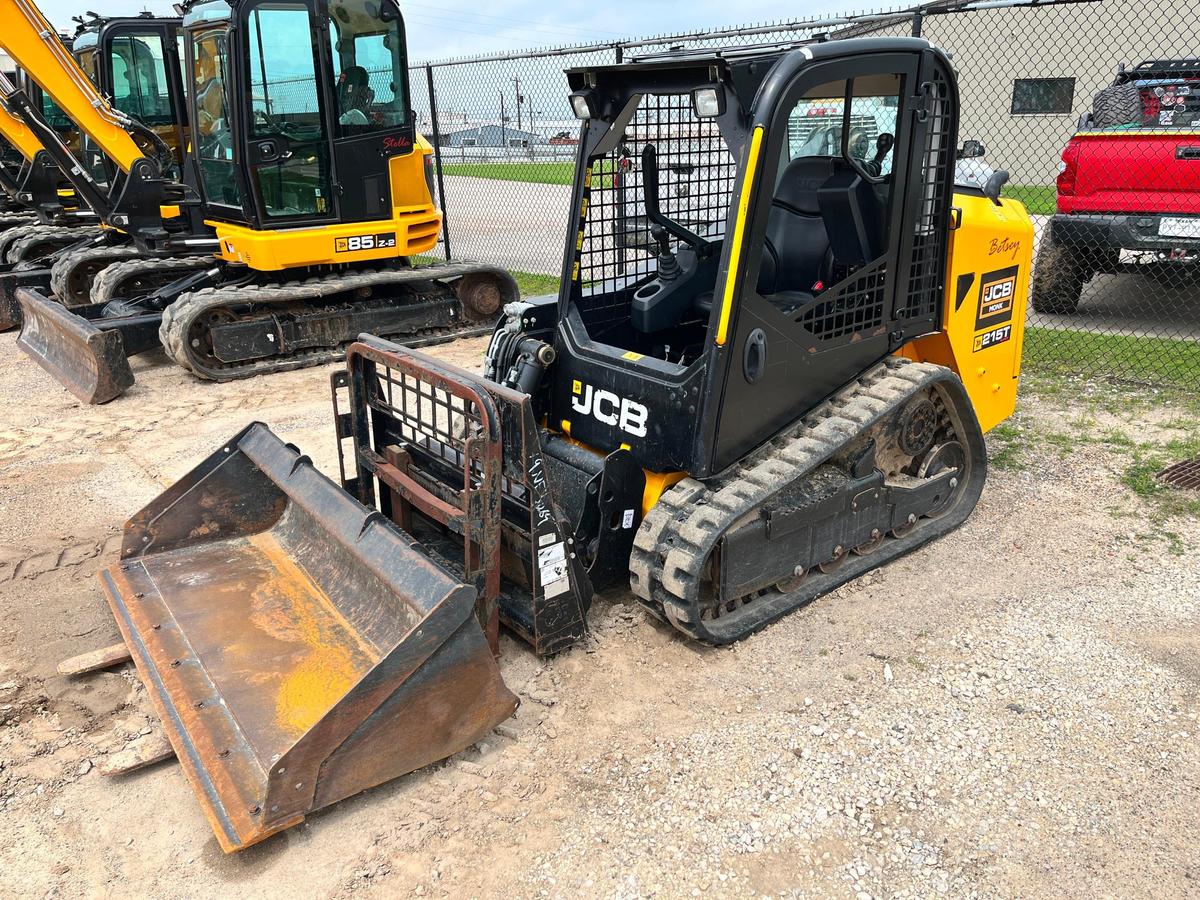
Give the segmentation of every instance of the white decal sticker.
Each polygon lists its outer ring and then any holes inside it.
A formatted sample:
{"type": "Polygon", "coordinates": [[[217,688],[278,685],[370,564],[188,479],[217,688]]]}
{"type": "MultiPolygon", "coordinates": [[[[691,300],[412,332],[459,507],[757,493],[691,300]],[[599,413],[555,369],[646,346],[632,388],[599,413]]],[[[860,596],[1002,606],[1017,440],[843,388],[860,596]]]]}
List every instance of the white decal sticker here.
{"type": "Polygon", "coordinates": [[[538,567],[543,569],[552,564],[565,558],[564,542],[558,542],[549,547],[538,550],[538,567]]]}
{"type": "Polygon", "coordinates": [[[623,529],[629,529],[633,527],[635,510],[631,509],[628,509],[623,512],[622,525],[623,529]]]}
{"type": "Polygon", "coordinates": [[[546,533],[539,536],[538,541],[540,547],[544,547],[556,541],[557,537],[557,533],[546,533]]]}
{"type": "Polygon", "coordinates": [[[552,598],[569,590],[570,586],[569,578],[561,578],[563,579],[544,585],[544,594],[547,599],[552,598]]]}

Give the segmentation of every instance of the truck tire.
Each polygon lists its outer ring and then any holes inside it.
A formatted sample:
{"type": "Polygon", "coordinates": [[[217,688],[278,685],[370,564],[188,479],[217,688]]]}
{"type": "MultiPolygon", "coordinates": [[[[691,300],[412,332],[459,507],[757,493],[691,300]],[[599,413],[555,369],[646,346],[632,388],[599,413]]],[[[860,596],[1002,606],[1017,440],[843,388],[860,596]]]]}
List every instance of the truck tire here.
{"type": "Polygon", "coordinates": [[[1093,103],[1093,123],[1098,127],[1110,127],[1138,123],[1142,121],[1142,107],[1140,94],[1136,84],[1119,84],[1103,89],[1095,95],[1093,103]]]}
{"type": "Polygon", "coordinates": [[[1083,286],[1094,273],[1079,257],[1078,253],[1068,246],[1053,243],[1047,235],[1043,240],[1038,252],[1032,278],[1032,304],[1035,311],[1044,314],[1068,315],[1076,313],[1080,300],[1083,286]]]}

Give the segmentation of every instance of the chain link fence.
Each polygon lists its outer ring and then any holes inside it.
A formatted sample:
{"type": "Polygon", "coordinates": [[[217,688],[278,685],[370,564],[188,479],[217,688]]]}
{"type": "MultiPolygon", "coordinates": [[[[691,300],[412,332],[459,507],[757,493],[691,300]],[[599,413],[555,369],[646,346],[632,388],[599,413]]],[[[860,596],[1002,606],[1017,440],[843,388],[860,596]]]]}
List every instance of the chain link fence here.
{"type": "Polygon", "coordinates": [[[987,164],[1010,173],[1006,194],[1023,202],[1036,222],[1036,259],[1024,354],[1027,367],[1072,375],[1102,375],[1150,384],[1200,385],[1200,58],[1200,7],[1192,0],[1031,0],[1027,2],[932,3],[912,8],[437,62],[414,66],[409,77],[420,131],[437,147],[438,188],[446,219],[443,252],[498,263],[517,272],[529,291],[552,292],[561,271],[579,125],[570,112],[564,68],[614,63],[675,49],[769,46],[854,37],[920,35],[950,52],[958,72],[962,108],[958,139],[982,142],[987,164]]]}

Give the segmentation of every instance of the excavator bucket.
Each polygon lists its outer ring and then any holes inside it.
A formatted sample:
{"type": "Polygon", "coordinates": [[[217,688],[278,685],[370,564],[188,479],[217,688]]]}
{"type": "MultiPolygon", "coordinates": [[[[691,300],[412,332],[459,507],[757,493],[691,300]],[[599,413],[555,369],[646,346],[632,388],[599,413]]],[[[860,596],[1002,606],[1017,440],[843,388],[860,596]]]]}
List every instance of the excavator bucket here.
{"type": "Polygon", "coordinates": [[[412,538],[329,480],[264,425],[255,422],[126,523],[121,558],[100,576],[113,612],[178,758],[225,852],[236,851],[300,822],[308,813],[458,752],[488,734],[516,709],[516,697],[504,686],[493,651],[477,617],[476,588],[459,580],[412,538]]]}
{"type": "Polygon", "coordinates": [[[17,288],[32,288],[38,291],[48,291],[50,287],[50,268],[39,268],[28,270],[0,274],[0,332],[9,331],[19,326],[21,322],[21,309],[16,297],[17,288]]]}
{"type": "Polygon", "coordinates": [[[157,325],[160,315],[137,316],[121,322],[121,328],[98,327],[95,321],[102,313],[102,305],[68,308],[34,290],[20,287],[15,293],[19,305],[21,329],[17,345],[81,401],[90,404],[103,404],[123,394],[135,381],[129,362],[125,335],[140,326],[147,339],[157,346],[157,325]]]}

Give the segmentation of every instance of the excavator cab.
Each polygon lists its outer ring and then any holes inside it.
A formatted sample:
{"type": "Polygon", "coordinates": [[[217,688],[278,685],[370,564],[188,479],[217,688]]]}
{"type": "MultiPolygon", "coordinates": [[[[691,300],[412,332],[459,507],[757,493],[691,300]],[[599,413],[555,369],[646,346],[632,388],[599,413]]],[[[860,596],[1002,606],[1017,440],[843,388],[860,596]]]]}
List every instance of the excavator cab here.
{"type": "MultiPolygon", "coordinates": [[[[72,44],[72,52],[79,66],[115,108],[153,130],[171,151],[177,169],[182,167],[188,134],[186,105],[181,58],[181,18],[157,18],[145,12],[137,17],[77,17],[79,25],[72,44]]],[[[106,182],[116,175],[116,166],[93,143],[85,151],[85,161],[95,179],[106,182]]]]}
{"type": "MultiPolygon", "coordinates": [[[[385,220],[406,198],[391,196],[396,158],[413,155],[415,130],[409,103],[404,23],[393,0],[332,0],[327,4],[257,0],[231,6],[222,0],[193,4],[184,19],[191,101],[203,195],[212,215],[262,231],[276,228],[385,220]]],[[[357,247],[367,239],[394,246],[394,234],[358,236],[357,247]]]]}

